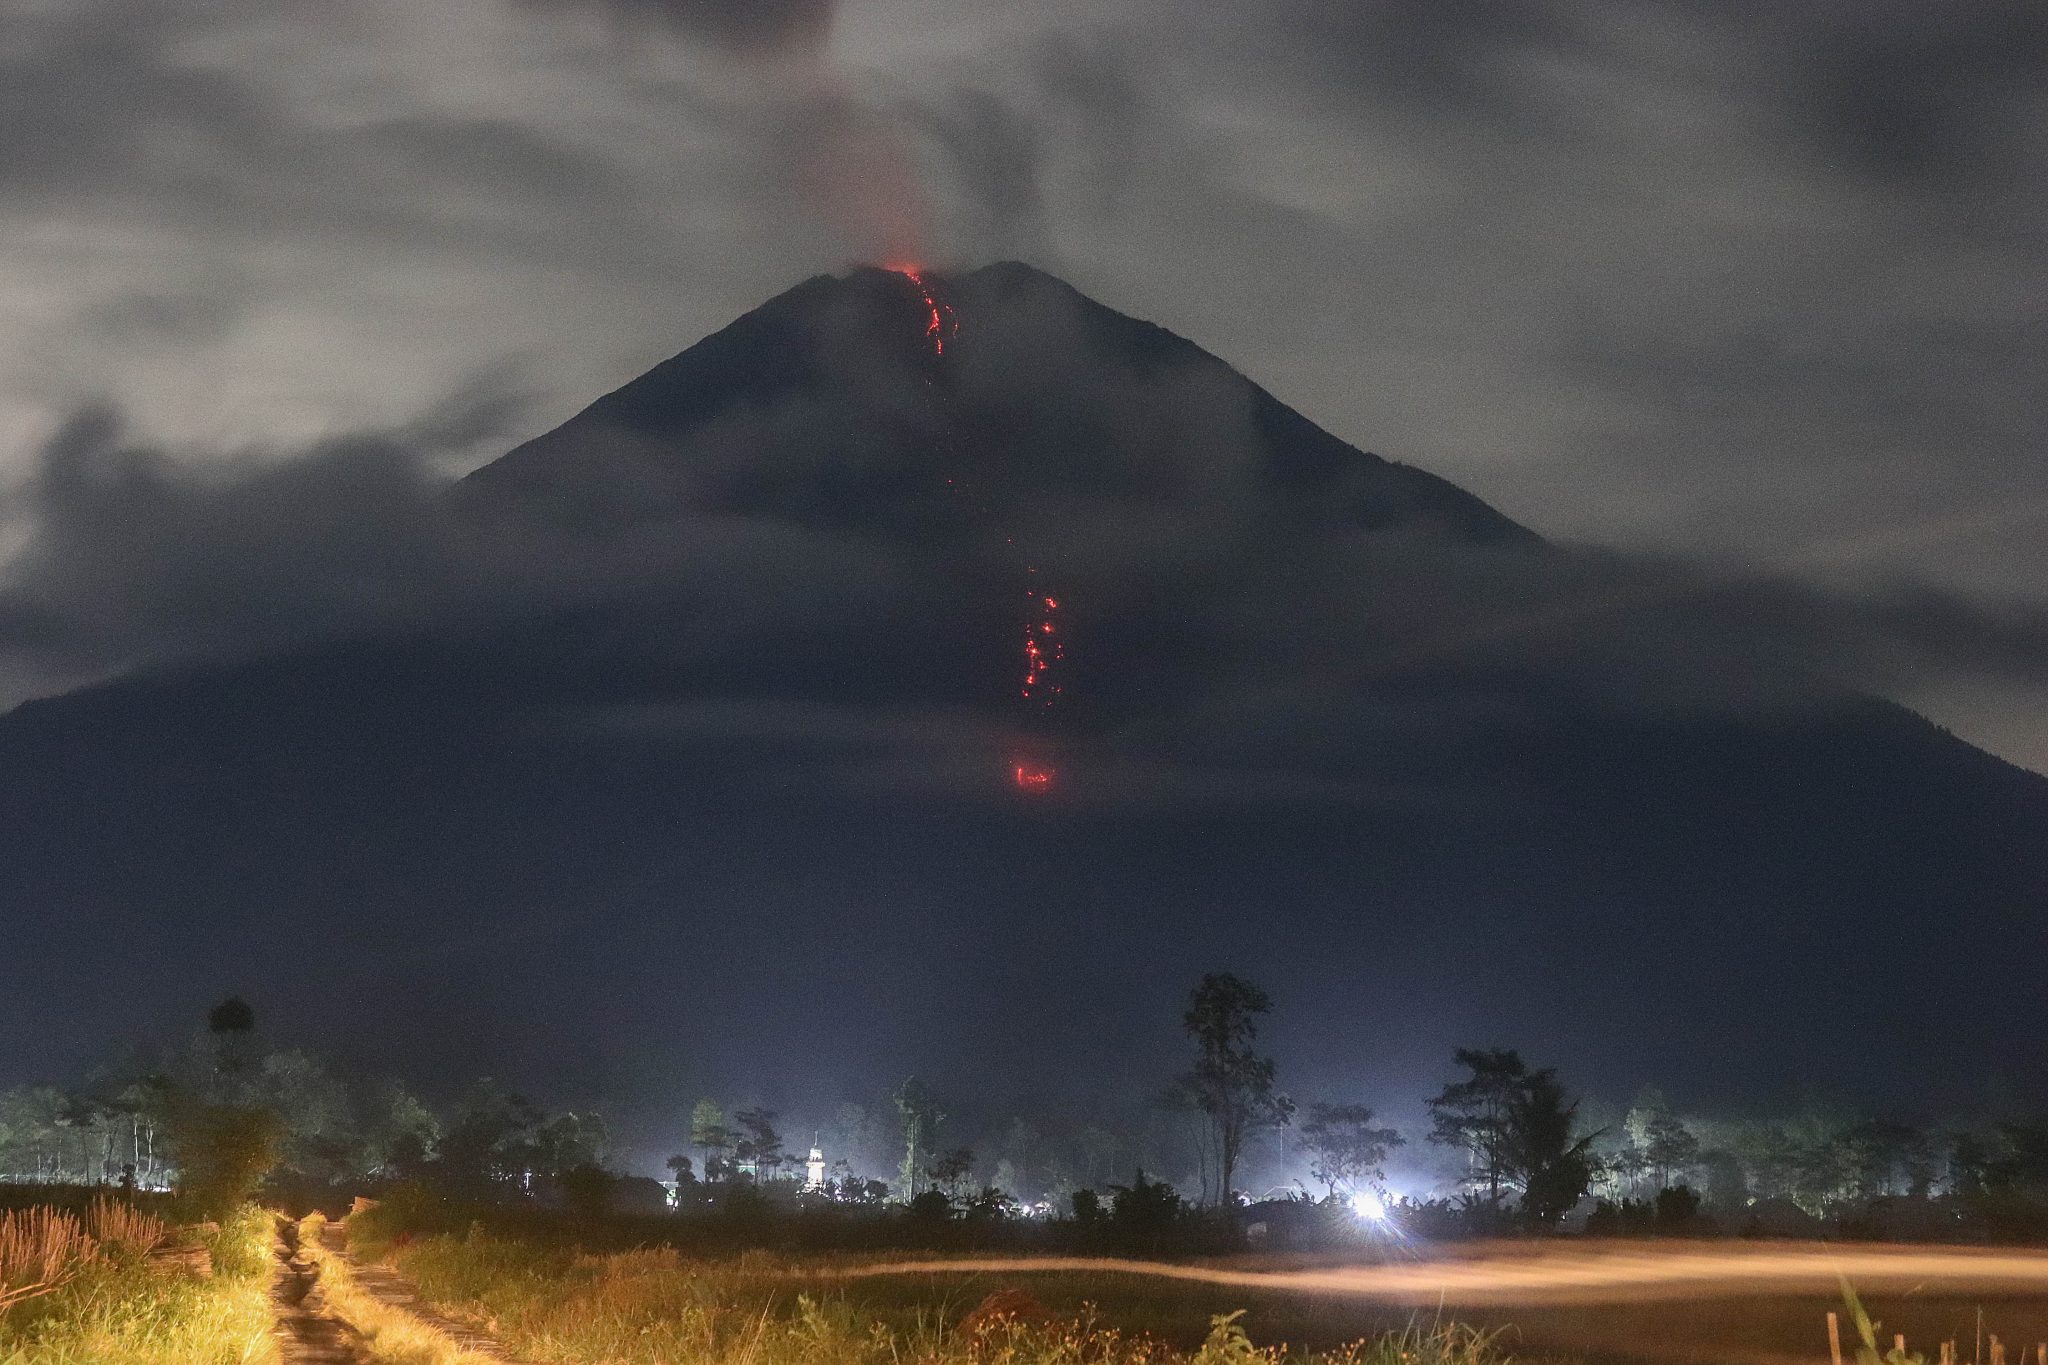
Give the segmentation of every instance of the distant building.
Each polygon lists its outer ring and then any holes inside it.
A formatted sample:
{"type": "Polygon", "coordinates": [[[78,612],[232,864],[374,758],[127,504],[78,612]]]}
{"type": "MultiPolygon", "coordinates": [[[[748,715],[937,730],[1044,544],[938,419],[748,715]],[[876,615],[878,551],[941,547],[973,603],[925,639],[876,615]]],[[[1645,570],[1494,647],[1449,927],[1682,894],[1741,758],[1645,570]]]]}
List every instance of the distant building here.
{"type": "Polygon", "coordinates": [[[804,1188],[810,1190],[821,1189],[825,1183],[826,1162],[820,1147],[814,1144],[809,1153],[806,1165],[807,1174],[804,1188]]]}

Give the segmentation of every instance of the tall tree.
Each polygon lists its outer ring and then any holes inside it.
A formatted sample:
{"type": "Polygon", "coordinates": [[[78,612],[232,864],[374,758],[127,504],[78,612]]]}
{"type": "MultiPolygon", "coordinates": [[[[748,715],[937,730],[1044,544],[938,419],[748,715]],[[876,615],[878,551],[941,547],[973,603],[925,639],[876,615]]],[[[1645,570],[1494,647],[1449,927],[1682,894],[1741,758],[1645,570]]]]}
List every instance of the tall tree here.
{"type": "Polygon", "coordinates": [[[476,1081],[460,1100],[440,1140],[433,1171],[439,1183],[467,1197],[493,1200],[528,1191],[540,1160],[538,1135],[546,1117],[525,1097],[509,1091],[488,1077],[476,1081]]]}
{"type": "Polygon", "coordinates": [[[255,1031],[256,1022],[253,1010],[241,997],[228,997],[208,1011],[207,1022],[215,1080],[212,1088],[219,1099],[228,1102],[244,1102],[256,1054],[255,1031]]]}
{"type": "Polygon", "coordinates": [[[959,1198],[968,1182],[974,1161],[972,1149],[958,1148],[939,1155],[931,1165],[927,1173],[934,1184],[952,1198],[959,1198]]]}
{"type": "Polygon", "coordinates": [[[610,1149],[610,1128],[598,1113],[565,1111],[549,1118],[539,1126],[534,1135],[536,1169],[555,1177],[584,1166],[601,1167],[610,1149]]]}
{"type": "Polygon", "coordinates": [[[1514,1050],[1458,1049],[1453,1058],[1468,1071],[1466,1079],[1448,1085],[1430,1104],[1433,1120],[1430,1141],[1464,1150],[1470,1163],[1466,1182],[1485,1191],[1491,1204],[1510,1191],[1521,1194],[1521,1212],[1538,1222],[1551,1222],[1571,1208],[1589,1188],[1595,1164],[1591,1148],[1599,1134],[1577,1134],[1577,1102],[1568,1097],[1552,1069],[1531,1070],[1514,1050]]]}
{"type": "Polygon", "coordinates": [[[215,1035],[246,1034],[254,1031],[255,1023],[253,1009],[241,997],[228,997],[208,1011],[208,1030],[215,1035]]]}
{"type": "Polygon", "coordinates": [[[1521,1190],[1521,1214],[1539,1223],[1551,1224],[1568,1212],[1588,1191],[1594,1166],[1591,1148],[1597,1135],[1576,1133],[1577,1102],[1570,1099],[1549,1068],[1527,1073],[1512,1097],[1509,1108],[1505,1175],[1521,1190]]]}
{"type": "Polygon", "coordinates": [[[437,1115],[395,1079],[379,1085],[371,1095],[365,1174],[417,1176],[425,1165],[437,1157],[443,1130],[437,1115]]]}
{"type": "Polygon", "coordinates": [[[1510,1181],[1511,1114],[1515,1098],[1528,1077],[1526,1066],[1515,1050],[1457,1049],[1453,1061],[1469,1073],[1464,1080],[1450,1083],[1428,1104],[1433,1118],[1429,1142],[1462,1150],[1468,1158],[1467,1182],[1486,1191],[1489,1202],[1497,1202],[1510,1181]]]}
{"type": "Polygon", "coordinates": [[[1935,1165],[1931,1144],[1918,1128],[1891,1120],[1870,1120],[1851,1129],[1841,1137],[1854,1184],[1854,1197],[1865,1200],[1901,1194],[1924,1198],[1933,1184],[1935,1165]]]}
{"type": "Polygon", "coordinates": [[[1648,1168],[1654,1172],[1660,1189],[1671,1186],[1675,1178],[1686,1174],[1700,1159],[1701,1143],[1677,1116],[1667,1110],[1651,1116],[1645,1125],[1645,1140],[1642,1148],[1648,1168]]]}
{"type": "Polygon", "coordinates": [[[1659,1088],[1645,1085],[1624,1118],[1623,1128],[1636,1159],[1637,1174],[1653,1174],[1658,1190],[1669,1187],[1699,1160],[1700,1141],[1674,1113],[1659,1088]]]}
{"type": "Polygon", "coordinates": [[[735,1154],[741,1161],[752,1165],[757,1179],[773,1179],[783,1160],[783,1140],[773,1125],[778,1116],[776,1112],[757,1107],[736,1112],[733,1117],[742,1134],[735,1143],[735,1154]]]}
{"type": "Polygon", "coordinates": [[[704,1152],[704,1179],[706,1183],[714,1183],[725,1169],[724,1155],[733,1148],[733,1136],[726,1124],[723,1110],[719,1103],[710,1099],[700,1099],[693,1108],[690,1123],[690,1143],[704,1152]]]}
{"type": "Polygon", "coordinates": [[[1313,1103],[1299,1129],[1299,1146],[1311,1156],[1311,1176],[1325,1184],[1333,1198],[1342,1190],[1354,1190],[1359,1183],[1383,1179],[1383,1164],[1390,1152],[1406,1142],[1398,1131],[1374,1126],[1375,1113],[1368,1105],[1313,1103]]]}
{"type": "Polygon", "coordinates": [[[904,1199],[914,1198],[921,1190],[927,1154],[933,1149],[938,1129],[945,1117],[935,1098],[923,1083],[913,1076],[906,1079],[895,1093],[894,1098],[900,1120],[904,1154],[899,1174],[904,1199]]]}
{"type": "Polygon", "coordinates": [[[1206,1118],[1219,1172],[1218,1202],[1227,1205],[1232,1201],[1232,1182],[1246,1139],[1257,1132],[1286,1126],[1293,1112],[1292,1101],[1274,1091],[1275,1062],[1254,1050],[1259,1016],[1270,1012],[1271,1000],[1262,989],[1229,973],[1206,974],[1191,992],[1182,1025],[1197,1046],[1195,1065],[1175,1082],[1174,1095],[1206,1118]]]}

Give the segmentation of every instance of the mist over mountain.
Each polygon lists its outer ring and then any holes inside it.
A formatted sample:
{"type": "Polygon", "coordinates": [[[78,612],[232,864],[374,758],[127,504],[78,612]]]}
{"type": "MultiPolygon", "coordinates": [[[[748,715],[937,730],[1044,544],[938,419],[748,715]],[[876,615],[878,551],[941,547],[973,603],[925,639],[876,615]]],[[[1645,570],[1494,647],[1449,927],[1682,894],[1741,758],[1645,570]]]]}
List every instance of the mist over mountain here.
{"type": "Polygon", "coordinates": [[[0,638],[124,674],[0,717],[0,906],[29,907],[0,967],[6,1051],[54,1016],[77,1021],[76,1055],[231,989],[285,999],[309,1042],[416,1072],[418,1039],[434,1038],[436,1080],[509,1072],[656,1112],[709,1089],[822,1105],[916,1071],[964,1093],[1102,1094],[1150,1087],[1171,1063],[1176,999],[1200,970],[1239,970],[1275,990],[1275,1045],[1297,1089],[1372,1095],[1426,1091],[1453,1045],[1516,1045],[1594,1088],[1646,1081],[1722,1102],[1823,1086],[1907,1102],[2044,1072],[2039,986],[1996,965],[2028,961],[2048,880],[2048,785],[1853,685],[1866,670],[1855,631],[1816,632],[1798,600],[1547,542],[1457,487],[1342,443],[1191,342],[1107,309],[1027,266],[949,276],[869,269],[806,281],[449,488],[401,452],[473,436],[460,419],[410,440],[346,443],[213,496],[184,492],[102,423],[76,423],[45,460],[42,534],[0,616],[0,638]],[[1052,624],[1061,654],[1042,670],[1023,650],[1052,624]]]}

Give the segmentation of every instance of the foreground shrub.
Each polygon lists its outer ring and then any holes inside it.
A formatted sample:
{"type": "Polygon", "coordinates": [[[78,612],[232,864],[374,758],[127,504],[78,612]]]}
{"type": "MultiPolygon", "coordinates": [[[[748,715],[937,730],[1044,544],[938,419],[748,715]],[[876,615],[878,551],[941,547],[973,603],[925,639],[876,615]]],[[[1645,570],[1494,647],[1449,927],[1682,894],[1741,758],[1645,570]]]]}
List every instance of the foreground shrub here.
{"type": "Polygon", "coordinates": [[[173,1108],[170,1131],[178,1154],[178,1192],[187,1217],[220,1220],[253,1200],[266,1175],[277,1164],[286,1130],[281,1116],[268,1108],[222,1104],[186,1103],[173,1108]]]}

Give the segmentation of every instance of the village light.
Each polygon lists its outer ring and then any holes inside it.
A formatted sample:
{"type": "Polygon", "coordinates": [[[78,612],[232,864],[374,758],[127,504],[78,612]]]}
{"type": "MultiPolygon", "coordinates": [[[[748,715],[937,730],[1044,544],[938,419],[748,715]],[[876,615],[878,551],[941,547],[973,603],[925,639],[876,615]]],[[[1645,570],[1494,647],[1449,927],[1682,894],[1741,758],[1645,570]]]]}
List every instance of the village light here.
{"type": "Polygon", "coordinates": [[[1361,1218],[1371,1222],[1384,1222],[1388,1215],[1385,1203],[1376,1193],[1369,1191],[1360,1191],[1352,1195],[1349,1201],[1352,1211],[1361,1218]]]}

